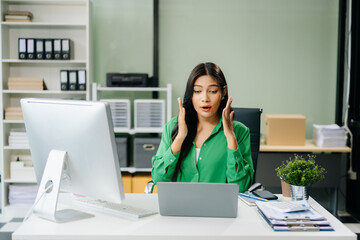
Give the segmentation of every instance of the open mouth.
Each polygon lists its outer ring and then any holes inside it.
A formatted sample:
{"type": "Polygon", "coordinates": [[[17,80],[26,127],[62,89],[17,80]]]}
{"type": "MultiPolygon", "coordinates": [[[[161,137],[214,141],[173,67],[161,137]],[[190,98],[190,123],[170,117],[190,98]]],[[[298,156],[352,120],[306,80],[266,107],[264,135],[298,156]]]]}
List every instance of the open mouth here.
{"type": "Polygon", "coordinates": [[[212,108],[209,106],[204,106],[200,108],[204,111],[208,111],[212,108]]]}

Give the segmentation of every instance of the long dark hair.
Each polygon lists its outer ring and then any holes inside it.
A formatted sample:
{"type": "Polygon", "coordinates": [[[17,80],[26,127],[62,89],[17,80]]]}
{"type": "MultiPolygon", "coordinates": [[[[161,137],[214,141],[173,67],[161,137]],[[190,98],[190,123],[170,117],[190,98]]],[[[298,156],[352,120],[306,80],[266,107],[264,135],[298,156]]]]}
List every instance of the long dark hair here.
{"type": "MultiPolygon", "coordinates": [[[[207,75],[211,77],[218,82],[223,92],[227,84],[225,77],[219,66],[210,62],[198,64],[192,71],[188,79],[186,88],[185,93],[183,99],[183,106],[186,112],[185,117],[186,124],[188,129],[188,133],[182,145],[180,154],[179,159],[177,163],[176,169],[176,173],[174,176],[174,180],[176,180],[177,174],[180,170],[180,166],[183,158],[188,154],[192,146],[193,141],[195,138],[197,131],[198,118],[197,113],[193,105],[192,100],[194,84],[197,79],[202,76],[207,75]]],[[[226,90],[226,94],[223,96],[217,112],[220,118],[225,107],[228,99],[228,94],[226,90]]],[[[177,123],[172,132],[172,140],[174,140],[178,133],[178,125],[177,123]]]]}

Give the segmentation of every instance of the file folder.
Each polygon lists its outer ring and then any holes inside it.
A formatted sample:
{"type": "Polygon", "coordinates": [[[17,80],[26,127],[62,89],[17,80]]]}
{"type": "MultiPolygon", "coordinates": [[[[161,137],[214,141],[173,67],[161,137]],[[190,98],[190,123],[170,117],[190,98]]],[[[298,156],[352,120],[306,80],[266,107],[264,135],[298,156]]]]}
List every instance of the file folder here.
{"type": "Polygon", "coordinates": [[[54,39],[53,42],[54,58],[54,59],[58,60],[62,58],[61,49],[61,40],[59,39],[54,39]]]}
{"type": "Polygon", "coordinates": [[[34,39],[26,39],[27,44],[26,48],[27,46],[26,56],[27,54],[26,58],[29,59],[35,59],[35,43],[34,39]]]}
{"type": "Polygon", "coordinates": [[[267,202],[263,202],[257,201],[256,203],[259,213],[268,224],[272,227],[274,231],[333,231],[334,229],[326,219],[312,208],[303,211],[289,212],[282,212],[270,207],[267,202]]]}
{"type": "Polygon", "coordinates": [[[69,90],[77,90],[77,72],[76,70],[72,70],[68,72],[69,76],[69,90]]]}
{"type": "Polygon", "coordinates": [[[82,91],[86,90],[86,71],[84,70],[78,70],[78,87],[77,89],[82,91]]]}
{"type": "Polygon", "coordinates": [[[27,52],[26,45],[27,45],[26,43],[26,39],[24,38],[19,38],[18,41],[18,55],[19,59],[26,59],[27,54],[25,53],[27,52]]]}
{"type": "Polygon", "coordinates": [[[44,40],[42,39],[37,39],[35,40],[36,44],[35,43],[36,47],[36,59],[43,59],[44,57],[44,40]]]}
{"type": "Polygon", "coordinates": [[[68,71],[66,70],[61,70],[60,73],[60,86],[62,91],[70,90],[69,89],[68,73],[68,71]]]}
{"type": "Polygon", "coordinates": [[[45,50],[45,59],[51,60],[52,58],[53,60],[53,40],[51,39],[46,39],[44,40],[45,50]]]}
{"type": "Polygon", "coordinates": [[[62,39],[61,42],[62,58],[62,59],[69,60],[70,58],[70,39],[62,39]]]}

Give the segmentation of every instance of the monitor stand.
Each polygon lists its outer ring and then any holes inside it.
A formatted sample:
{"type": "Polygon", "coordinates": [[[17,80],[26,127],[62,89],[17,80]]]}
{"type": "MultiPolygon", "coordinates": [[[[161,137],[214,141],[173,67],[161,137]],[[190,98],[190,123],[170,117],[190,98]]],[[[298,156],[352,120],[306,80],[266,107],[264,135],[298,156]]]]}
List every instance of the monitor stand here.
{"type": "Polygon", "coordinates": [[[63,172],[65,162],[67,158],[67,154],[66,151],[52,150],[49,155],[42,178],[37,195],[34,208],[34,214],[40,217],[51,221],[58,222],[65,222],[77,220],[91,217],[95,216],[93,215],[75,210],[67,209],[56,211],[60,187],[61,180],[63,172]]]}

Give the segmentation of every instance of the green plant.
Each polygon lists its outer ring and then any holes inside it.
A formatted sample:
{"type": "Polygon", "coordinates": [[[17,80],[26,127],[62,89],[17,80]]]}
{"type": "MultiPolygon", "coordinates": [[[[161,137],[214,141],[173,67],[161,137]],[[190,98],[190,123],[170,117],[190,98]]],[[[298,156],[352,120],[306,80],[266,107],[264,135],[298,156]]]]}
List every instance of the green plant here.
{"type": "Polygon", "coordinates": [[[306,159],[300,155],[294,154],[294,158],[290,157],[286,162],[283,162],[281,166],[278,167],[274,170],[277,172],[277,176],[284,181],[292,185],[301,186],[309,186],[325,178],[325,173],[326,173],[325,169],[315,163],[316,155],[308,155],[308,159],[306,159]]]}

